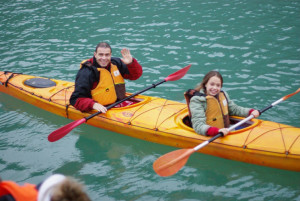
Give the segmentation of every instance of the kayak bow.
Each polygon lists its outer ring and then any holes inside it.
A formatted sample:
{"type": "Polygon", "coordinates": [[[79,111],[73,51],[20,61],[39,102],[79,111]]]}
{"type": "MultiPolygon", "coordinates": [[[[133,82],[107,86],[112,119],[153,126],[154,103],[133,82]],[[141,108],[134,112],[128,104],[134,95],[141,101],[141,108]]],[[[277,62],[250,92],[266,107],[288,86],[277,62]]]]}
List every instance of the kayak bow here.
{"type": "MultiPolygon", "coordinates": [[[[180,148],[188,148],[195,147],[211,138],[196,134],[193,129],[186,124],[188,120],[188,109],[187,104],[161,98],[141,95],[138,95],[133,98],[138,103],[121,108],[112,108],[105,114],[100,114],[85,122],[90,125],[122,134],[136,138],[152,142],[180,148]]],[[[300,171],[300,128],[269,121],[258,119],[252,119],[242,125],[244,128],[234,131],[225,137],[216,139],[204,148],[197,151],[202,153],[237,161],[294,171],[300,171]]],[[[50,112],[76,121],[89,116],[95,112],[83,113],[77,110],[69,104],[69,99],[74,89],[74,83],[70,82],[33,76],[0,71],[0,92],[5,93],[50,112]]],[[[232,124],[235,124],[244,118],[231,117],[232,124]]],[[[127,96],[132,95],[128,92],[127,96]]]]}

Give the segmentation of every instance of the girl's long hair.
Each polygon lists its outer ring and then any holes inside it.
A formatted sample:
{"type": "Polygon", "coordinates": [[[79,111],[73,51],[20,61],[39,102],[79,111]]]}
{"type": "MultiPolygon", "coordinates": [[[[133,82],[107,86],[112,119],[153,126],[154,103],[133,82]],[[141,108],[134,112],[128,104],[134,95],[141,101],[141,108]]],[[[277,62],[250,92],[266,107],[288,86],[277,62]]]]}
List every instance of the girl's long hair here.
{"type": "Polygon", "coordinates": [[[207,73],[204,77],[202,81],[195,89],[195,90],[200,91],[202,89],[203,89],[205,94],[206,94],[206,88],[205,86],[211,77],[217,76],[221,81],[221,88],[223,84],[223,78],[221,74],[217,71],[211,71],[207,73]]]}

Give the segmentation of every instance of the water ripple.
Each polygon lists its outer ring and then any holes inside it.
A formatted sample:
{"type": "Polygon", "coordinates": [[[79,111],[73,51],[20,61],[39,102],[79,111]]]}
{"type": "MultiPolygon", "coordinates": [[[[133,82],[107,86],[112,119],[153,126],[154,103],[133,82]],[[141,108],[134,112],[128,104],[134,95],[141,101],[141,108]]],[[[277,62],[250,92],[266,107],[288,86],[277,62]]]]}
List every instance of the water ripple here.
{"type": "MultiPolygon", "coordinates": [[[[135,0],[131,3],[124,1],[115,2],[99,1],[39,1],[3,1],[0,8],[0,58],[2,62],[0,69],[64,80],[74,81],[81,61],[92,56],[97,43],[101,41],[109,42],[113,49],[113,56],[121,56],[120,49],[127,47],[144,68],[144,73],[140,79],[135,81],[126,81],[127,89],[131,92],[136,92],[189,64],[193,65],[185,77],[175,82],[169,82],[146,92],[146,94],[184,102],[183,92],[196,86],[208,71],[217,70],[222,73],[224,80],[224,88],[235,102],[246,107],[261,108],[298,89],[300,85],[299,34],[299,22],[300,4],[298,0],[282,1],[219,1],[185,1],[135,0]]],[[[1,176],[20,182],[28,182],[39,183],[47,176],[53,173],[62,173],[78,177],[87,185],[88,191],[93,199],[114,200],[248,200],[299,200],[299,182],[294,179],[299,177],[298,173],[264,168],[226,160],[221,162],[217,159],[199,154],[189,160],[189,164],[172,178],[160,178],[152,171],[152,163],[157,157],[170,151],[169,147],[125,137],[111,132],[83,126],[75,130],[57,143],[49,143],[46,138],[48,134],[69,121],[14,100],[0,93],[0,164],[1,176]],[[279,175],[271,178],[267,175],[279,175]]],[[[300,127],[300,96],[296,95],[262,115],[260,118],[300,127]]]]}

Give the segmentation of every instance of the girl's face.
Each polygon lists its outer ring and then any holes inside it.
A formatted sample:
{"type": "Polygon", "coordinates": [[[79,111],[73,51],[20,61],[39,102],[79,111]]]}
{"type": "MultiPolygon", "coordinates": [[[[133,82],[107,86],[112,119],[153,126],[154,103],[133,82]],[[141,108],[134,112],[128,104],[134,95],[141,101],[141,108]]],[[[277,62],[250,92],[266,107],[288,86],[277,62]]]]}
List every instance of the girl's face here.
{"type": "Polygon", "coordinates": [[[216,76],[212,76],[214,77],[211,77],[208,81],[205,86],[206,88],[206,95],[209,95],[214,96],[218,94],[220,92],[222,84],[221,81],[221,79],[216,76]]]}

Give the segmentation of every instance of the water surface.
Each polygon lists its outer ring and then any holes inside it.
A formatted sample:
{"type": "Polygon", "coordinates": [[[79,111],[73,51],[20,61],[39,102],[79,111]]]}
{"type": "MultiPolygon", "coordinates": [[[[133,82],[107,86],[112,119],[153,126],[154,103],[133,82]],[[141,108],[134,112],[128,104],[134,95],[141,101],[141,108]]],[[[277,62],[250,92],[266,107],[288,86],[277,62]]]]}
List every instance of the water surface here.
{"type": "MultiPolygon", "coordinates": [[[[184,102],[183,92],[189,88],[193,88],[209,70],[219,70],[224,78],[224,88],[235,102],[241,105],[258,109],[263,108],[282,97],[297,90],[300,86],[300,2],[296,0],[267,1],[220,1],[135,0],[131,2],[125,1],[80,1],[10,0],[1,2],[0,13],[0,49],[1,71],[6,70],[64,80],[74,81],[80,62],[92,56],[96,44],[101,41],[109,42],[113,49],[113,56],[120,56],[120,50],[124,47],[129,48],[134,57],[143,65],[144,74],[138,81],[126,81],[127,91],[136,92],[189,64],[193,65],[187,75],[179,81],[166,83],[145,93],[177,101],[184,102]]],[[[73,130],[68,136],[53,144],[47,141],[48,134],[71,121],[22,102],[1,92],[0,97],[0,176],[4,179],[23,183],[27,182],[36,184],[55,172],[75,177],[85,185],[88,193],[93,200],[300,200],[300,173],[264,167],[227,160],[201,154],[193,154],[184,168],[173,177],[163,178],[155,174],[151,166],[158,157],[175,149],[175,148],[143,141],[89,126],[83,125],[73,130]]],[[[260,118],[294,126],[300,127],[300,97],[298,94],[264,113],[260,118]]]]}

